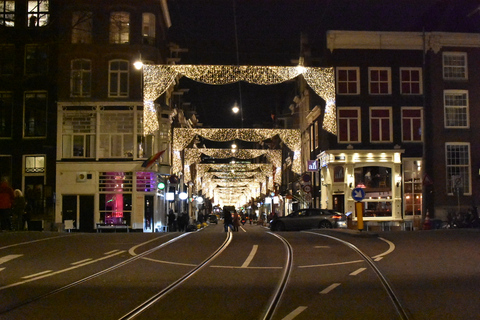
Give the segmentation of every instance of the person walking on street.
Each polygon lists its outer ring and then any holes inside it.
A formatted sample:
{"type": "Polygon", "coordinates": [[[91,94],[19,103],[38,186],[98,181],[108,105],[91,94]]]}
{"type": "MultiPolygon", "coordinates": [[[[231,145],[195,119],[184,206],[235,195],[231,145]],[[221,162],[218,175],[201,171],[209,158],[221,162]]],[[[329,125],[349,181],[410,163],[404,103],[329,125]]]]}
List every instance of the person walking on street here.
{"type": "Polygon", "coordinates": [[[233,223],[234,231],[238,232],[239,229],[238,228],[240,225],[240,218],[237,212],[234,213],[233,223]]]}
{"type": "Polygon", "coordinates": [[[26,216],[25,207],[26,209],[26,204],[25,199],[21,190],[15,188],[14,193],[14,199],[12,211],[13,211],[12,218],[12,229],[16,231],[24,230],[26,216]]]}
{"type": "Polygon", "coordinates": [[[223,209],[224,217],[224,224],[225,232],[228,232],[228,228],[232,228],[233,226],[232,227],[233,222],[232,221],[232,217],[230,211],[225,208],[223,209]]]}
{"type": "Polygon", "coordinates": [[[0,230],[11,230],[10,221],[11,211],[14,200],[14,193],[12,189],[4,178],[0,184],[0,230]]]}

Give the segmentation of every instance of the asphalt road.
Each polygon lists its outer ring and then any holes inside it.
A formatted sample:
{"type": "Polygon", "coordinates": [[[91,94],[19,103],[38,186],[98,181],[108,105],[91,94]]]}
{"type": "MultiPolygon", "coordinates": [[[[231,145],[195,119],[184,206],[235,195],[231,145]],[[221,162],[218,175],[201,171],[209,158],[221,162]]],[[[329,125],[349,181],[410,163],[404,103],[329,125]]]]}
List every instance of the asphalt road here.
{"type": "MultiPolygon", "coordinates": [[[[339,240],[347,241],[370,257],[387,281],[409,319],[477,319],[479,314],[478,291],[480,284],[480,230],[445,230],[386,232],[372,234],[331,230],[313,230],[306,232],[278,232],[293,248],[293,267],[284,292],[271,319],[400,319],[391,298],[371,266],[354,249],[339,240]]],[[[225,242],[227,235],[220,224],[210,226],[194,233],[94,233],[0,232],[0,319],[118,319],[173,283],[207,259],[225,242]],[[147,250],[153,250],[148,255],[142,256],[147,250]],[[182,235],[179,240],[168,242],[182,235]]],[[[282,277],[288,251],[282,241],[263,227],[248,224],[233,234],[233,239],[218,256],[139,314],[136,319],[262,319],[282,277]]]]}

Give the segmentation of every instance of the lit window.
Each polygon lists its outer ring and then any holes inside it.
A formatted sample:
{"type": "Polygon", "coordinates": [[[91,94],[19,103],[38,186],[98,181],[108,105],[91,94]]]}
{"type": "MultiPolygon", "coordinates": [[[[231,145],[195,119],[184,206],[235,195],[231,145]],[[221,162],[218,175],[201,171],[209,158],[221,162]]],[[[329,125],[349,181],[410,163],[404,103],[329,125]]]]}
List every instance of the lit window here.
{"type": "Polygon", "coordinates": [[[452,194],[459,192],[463,192],[463,194],[471,194],[470,187],[470,145],[467,143],[446,143],[446,187],[447,193],[452,194]]]}
{"type": "Polygon", "coordinates": [[[156,19],[155,15],[151,13],[143,13],[142,18],[142,31],[143,43],[146,44],[151,45],[155,45],[155,38],[156,32],[155,28],[156,22],[155,24],[156,19]]]}
{"type": "Polygon", "coordinates": [[[338,108],[338,142],[343,143],[356,143],[360,142],[360,108],[357,107],[353,108],[345,108],[341,107],[343,108],[338,108]]]}
{"type": "Polygon", "coordinates": [[[369,68],[369,93],[373,95],[382,94],[391,94],[391,68],[369,68]]]}
{"type": "Polygon", "coordinates": [[[341,68],[337,68],[337,93],[345,95],[348,94],[360,94],[359,68],[341,68]]]}
{"type": "Polygon", "coordinates": [[[401,94],[410,95],[418,94],[422,94],[422,75],[421,68],[400,68],[400,86],[401,94]]]}
{"type": "Polygon", "coordinates": [[[46,46],[32,45],[27,45],[25,48],[25,74],[31,74],[46,75],[48,70],[48,49],[46,46]]]}
{"type": "Polygon", "coordinates": [[[45,156],[25,156],[25,173],[44,173],[45,171],[45,156]]]}
{"type": "Polygon", "coordinates": [[[448,52],[443,52],[443,75],[444,79],[449,80],[465,80],[468,78],[467,67],[467,57],[466,53],[448,52]]]}
{"type": "Polygon", "coordinates": [[[124,60],[114,60],[110,61],[109,68],[109,97],[128,97],[128,93],[129,69],[129,62],[124,60]]]}
{"type": "Polygon", "coordinates": [[[402,142],[422,142],[422,132],[423,112],[422,108],[418,107],[403,107],[402,110],[402,142]]]}
{"type": "Polygon", "coordinates": [[[2,1],[4,0],[0,1],[0,26],[13,27],[15,26],[15,1],[2,1]]]}
{"type": "Polygon", "coordinates": [[[112,12],[110,18],[110,43],[117,44],[124,44],[129,42],[129,34],[130,20],[130,16],[128,12],[112,12]]]}
{"type": "Polygon", "coordinates": [[[3,46],[0,46],[0,75],[13,75],[14,71],[15,49],[16,48],[12,45],[7,45],[3,46]]]}
{"type": "Polygon", "coordinates": [[[25,92],[24,117],[24,137],[46,137],[47,113],[47,92],[25,92]]]}
{"type": "Polygon", "coordinates": [[[92,113],[92,107],[77,107],[78,110],[64,111],[62,125],[62,158],[93,158],[95,155],[95,145],[96,115],[92,113]]]}
{"type": "Polygon", "coordinates": [[[445,128],[469,128],[468,105],[468,90],[444,90],[445,122],[445,128]]]}
{"type": "Polygon", "coordinates": [[[130,110],[118,110],[118,108],[109,110],[106,106],[103,112],[100,114],[100,133],[99,158],[133,158],[135,149],[134,146],[134,141],[137,141],[134,135],[134,113],[130,110]]]}
{"type": "Polygon", "coordinates": [[[4,138],[7,137],[11,137],[12,123],[12,117],[13,103],[12,92],[0,92],[0,137],[4,138]]]}
{"type": "Polygon", "coordinates": [[[31,1],[28,1],[28,27],[42,27],[47,25],[49,21],[49,0],[37,0],[31,1]]]}
{"type": "Polygon", "coordinates": [[[73,13],[72,20],[72,43],[87,43],[87,44],[92,42],[92,12],[77,11],[73,13]]]}
{"type": "Polygon", "coordinates": [[[371,107],[370,110],[370,124],[371,142],[392,142],[392,131],[391,129],[392,125],[391,112],[391,108],[377,107],[371,107]]]}
{"type": "Polygon", "coordinates": [[[71,97],[89,97],[91,94],[91,61],[84,59],[77,59],[71,61],[71,97]]]}

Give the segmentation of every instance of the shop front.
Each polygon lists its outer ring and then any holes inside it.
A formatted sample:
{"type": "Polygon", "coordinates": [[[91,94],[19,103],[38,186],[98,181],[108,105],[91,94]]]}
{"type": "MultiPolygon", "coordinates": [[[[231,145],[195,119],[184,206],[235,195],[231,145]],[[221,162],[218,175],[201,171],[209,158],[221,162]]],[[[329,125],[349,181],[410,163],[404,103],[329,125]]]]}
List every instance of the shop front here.
{"type": "Polygon", "coordinates": [[[398,221],[403,219],[402,208],[402,164],[401,156],[404,150],[396,149],[393,150],[331,150],[323,152],[318,156],[321,166],[320,170],[322,183],[321,202],[323,207],[345,212],[352,212],[353,219],[356,220],[355,209],[355,201],[352,197],[352,189],[361,187],[365,192],[365,197],[363,201],[365,204],[364,221],[398,221]]]}

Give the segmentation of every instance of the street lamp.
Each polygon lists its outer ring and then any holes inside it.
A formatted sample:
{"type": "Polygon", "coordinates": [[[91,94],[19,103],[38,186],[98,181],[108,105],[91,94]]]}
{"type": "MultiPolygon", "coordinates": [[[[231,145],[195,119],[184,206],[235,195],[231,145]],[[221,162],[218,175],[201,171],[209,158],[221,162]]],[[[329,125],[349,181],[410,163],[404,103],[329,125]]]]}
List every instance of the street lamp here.
{"type": "Polygon", "coordinates": [[[236,101],[234,105],[232,108],[232,112],[236,114],[239,112],[240,112],[241,122],[241,128],[243,128],[243,110],[240,105],[239,107],[236,101]]]}

